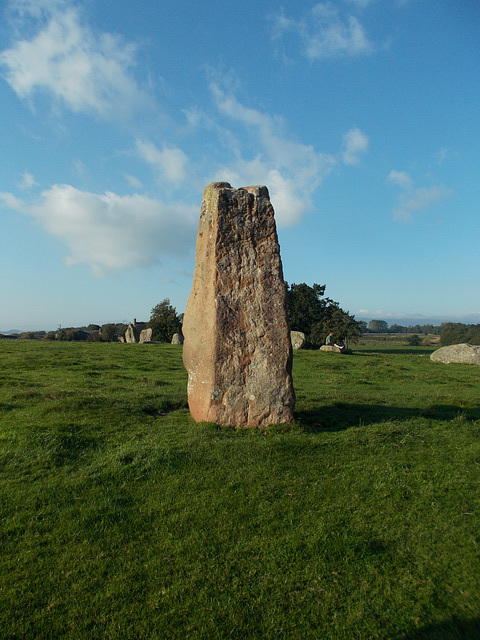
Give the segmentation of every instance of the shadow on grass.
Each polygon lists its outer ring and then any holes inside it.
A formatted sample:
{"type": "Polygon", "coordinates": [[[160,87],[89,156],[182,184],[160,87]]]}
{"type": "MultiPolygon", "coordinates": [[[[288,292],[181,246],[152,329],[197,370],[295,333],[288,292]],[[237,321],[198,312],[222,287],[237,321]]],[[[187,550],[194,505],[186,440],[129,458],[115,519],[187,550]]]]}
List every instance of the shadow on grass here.
{"type": "Polygon", "coordinates": [[[40,456],[45,460],[50,460],[54,466],[59,467],[77,462],[84,454],[92,450],[97,449],[101,442],[100,438],[94,438],[83,434],[81,427],[74,425],[62,425],[56,428],[43,428],[39,430],[34,439],[39,451],[41,451],[40,456]]]}
{"type": "Polygon", "coordinates": [[[424,409],[390,406],[344,403],[336,403],[332,405],[319,407],[302,411],[295,411],[295,419],[308,431],[341,431],[353,427],[361,426],[388,421],[405,421],[418,418],[450,421],[456,419],[467,422],[480,421],[480,406],[466,410],[458,406],[446,405],[433,405],[424,409]]]}
{"type": "Polygon", "coordinates": [[[353,349],[353,355],[367,356],[388,354],[403,355],[430,356],[435,350],[434,348],[405,347],[392,347],[384,348],[382,347],[370,346],[367,351],[357,350],[353,349]]]}
{"type": "Polygon", "coordinates": [[[454,617],[448,620],[426,626],[411,632],[398,636],[397,640],[478,640],[480,637],[480,618],[475,618],[464,620],[454,617]]]}

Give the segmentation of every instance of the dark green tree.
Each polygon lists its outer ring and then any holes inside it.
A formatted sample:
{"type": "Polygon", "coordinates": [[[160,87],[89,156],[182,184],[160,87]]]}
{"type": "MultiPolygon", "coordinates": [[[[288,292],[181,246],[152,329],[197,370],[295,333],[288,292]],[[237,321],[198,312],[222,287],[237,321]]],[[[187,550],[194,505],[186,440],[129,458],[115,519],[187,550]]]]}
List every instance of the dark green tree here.
{"type": "Polygon", "coordinates": [[[308,337],[314,324],[318,322],[324,311],[326,305],[326,301],[322,300],[325,290],[325,285],[321,285],[315,284],[311,287],[305,283],[288,285],[286,282],[287,290],[287,302],[288,318],[290,330],[304,332],[308,337]]]}
{"type": "Polygon", "coordinates": [[[31,340],[35,339],[35,336],[34,332],[31,331],[27,332],[29,331],[21,333],[20,338],[22,339],[31,340]]]}
{"type": "Polygon", "coordinates": [[[287,285],[287,309],[290,329],[303,332],[306,336],[307,345],[313,348],[317,348],[324,344],[326,336],[330,331],[334,331],[335,341],[340,342],[357,341],[362,332],[362,324],[355,321],[354,317],[340,308],[339,303],[329,298],[324,298],[325,285],[314,284],[310,286],[304,283],[287,285]]]}
{"type": "Polygon", "coordinates": [[[340,308],[337,302],[330,301],[325,308],[323,316],[318,322],[313,325],[310,336],[310,341],[314,347],[319,347],[325,343],[326,336],[332,331],[334,335],[334,341],[337,343],[343,343],[346,347],[351,342],[356,343],[362,332],[361,326],[359,327],[354,317],[340,308]]]}
{"type": "Polygon", "coordinates": [[[373,319],[369,322],[368,327],[369,331],[376,333],[383,333],[388,332],[388,324],[386,321],[382,320],[377,320],[373,319]]]}
{"type": "Polygon", "coordinates": [[[392,324],[389,329],[389,332],[392,333],[406,333],[407,331],[407,327],[397,324],[392,324]]]}
{"type": "Polygon", "coordinates": [[[471,324],[467,325],[462,323],[442,323],[441,328],[441,337],[440,339],[442,346],[445,346],[454,344],[467,343],[474,345],[480,345],[480,324],[475,325],[471,324]]]}
{"type": "Polygon", "coordinates": [[[181,333],[182,320],[182,316],[177,314],[176,309],[170,304],[170,300],[167,298],[162,301],[152,308],[150,321],[148,322],[147,326],[152,329],[152,340],[162,342],[170,342],[174,333],[181,333]]]}
{"type": "Polygon", "coordinates": [[[101,330],[101,342],[108,342],[115,341],[117,337],[117,331],[116,324],[112,323],[107,323],[102,325],[101,330]]]}
{"type": "Polygon", "coordinates": [[[367,330],[367,325],[366,321],[360,320],[362,321],[357,321],[357,325],[361,333],[365,333],[367,330]]]}

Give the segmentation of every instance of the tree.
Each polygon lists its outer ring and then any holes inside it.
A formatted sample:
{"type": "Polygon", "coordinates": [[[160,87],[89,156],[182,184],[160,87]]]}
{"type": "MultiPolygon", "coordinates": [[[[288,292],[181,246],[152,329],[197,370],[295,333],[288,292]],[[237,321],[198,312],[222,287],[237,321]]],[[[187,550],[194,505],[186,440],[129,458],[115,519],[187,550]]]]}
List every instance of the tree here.
{"type": "Polygon", "coordinates": [[[88,338],[88,333],[85,331],[81,329],[72,328],[67,330],[66,335],[66,340],[69,341],[86,341],[88,338]]]}
{"type": "Polygon", "coordinates": [[[338,303],[331,301],[326,305],[324,316],[318,322],[313,325],[310,336],[310,341],[314,347],[318,347],[324,344],[326,335],[332,331],[336,342],[342,342],[347,346],[350,341],[357,342],[363,331],[354,318],[338,306],[338,303]]]}
{"type": "Polygon", "coordinates": [[[116,327],[115,323],[107,323],[102,325],[101,330],[101,342],[108,342],[115,341],[117,336],[116,327]]]}
{"type": "Polygon", "coordinates": [[[442,346],[464,343],[476,345],[480,345],[480,324],[475,325],[471,324],[468,325],[460,323],[442,323],[441,328],[441,338],[440,338],[442,346]]]}
{"type": "Polygon", "coordinates": [[[326,301],[321,299],[324,294],[325,289],[325,285],[321,285],[315,284],[311,287],[305,283],[288,285],[286,282],[287,292],[287,308],[289,325],[291,330],[304,332],[308,337],[313,326],[323,314],[324,309],[326,305],[326,301]]]}
{"type": "Polygon", "coordinates": [[[376,333],[381,333],[388,332],[388,324],[386,321],[382,320],[371,320],[368,325],[369,332],[370,331],[376,333]]]}
{"type": "Polygon", "coordinates": [[[311,287],[304,283],[287,285],[287,310],[290,329],[305,333],[308,346],[317,348],[323,344],[328,333],[333,330],[336,341],[348,342],[348,340],[357,341],[362,332],[362,325],[340,307],[338,303],[329,298],[323,298],[326,286],[315,284],[311,287]]]}
{"type": "Polygon", "coordinates": [[[182,316],[177,314],[176,309],[170,304],[170,300],[167,298],[162,301],[152,308],[150,321],[148,322],[147,327],[152,329],[152,341],[170,342],[174,333],[181,333],[182,316]]]}
{"type": "Polygon", "coordinates": [[[361,333],[365,333],[367,330],[367,325],[366,321],[362,321],[364,320],[360,321],[357,321],[357,325],[361,333]]]}
{"type": "Polygon", "coordinates": [[[404,326],[397,324],[392,324],[389,329],[389,332],[392,333],[405,333],[407,332],[407,328],[404,326]]]}
{"type": "Polygon", "coordinates": [[[124,323],[107,323],[102,325],[100,333],[100,340],[103,342],[113,342],[117,341],[119,337],[124,335],[127,329],[128,325],[124,323]]]}
{"type": "Polygon", "coordinates": [[[410,346],[419,346],[421,343],[420,337],[416,334],[415,334],[408,337],[407,342],[410,346]]]}

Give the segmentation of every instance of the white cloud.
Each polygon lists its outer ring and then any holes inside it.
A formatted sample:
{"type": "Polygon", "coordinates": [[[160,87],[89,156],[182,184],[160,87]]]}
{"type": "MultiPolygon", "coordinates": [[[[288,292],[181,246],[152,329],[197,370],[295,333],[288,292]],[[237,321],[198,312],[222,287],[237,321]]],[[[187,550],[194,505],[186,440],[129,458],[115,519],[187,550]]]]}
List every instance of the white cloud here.
{"type": "Polygon", "coordinates": [[[70,255],[65,259],[68,265],[84,263],[90,266],[94,275],[101,276],[114,274],[122,270],[138,267],[147,267],[159,262],[162,255],[185,256],[194,245],[198,216],[198,207],[174,203],[166,203],[140,195],[120,196],[113,193],[97,194],[79,190],[69,185],[55,185],[41,194],[41,201],[36,204],[28,204],[7,193],[0,194],[5,205],[33,217],[49,232],[60,239],[69,247],[70,255]]]}
{"type": "Polygon", "coordinates": [[[66,0],[10,0],[9,4],[11,11],[17,13],[21,19],[27,16],[31,16],[38,19],[43,15],[51,13],[54,10],[66,6],[66,0]]]}
{"type": "Polygon", "coordinates": [[[14,210],[21,212],[24,212],[25,210],[24,202],[21,199],[17,198],[10,193],[0,192],[0,201],[2,201],[5,207],[14,210]]]}
{"type": "Polygon", "coordinates": [[[408,190],[412,188],[413,184],[412,179],[408,173],[394,170],[392,170],[388,176],[388,179],[399,186],[408,190]]]}
{"type": "Polygon", "coordinates": [[[38,186],[38,182],[36,182],[34,177],[31,173],[26,172],[22,175],[22,179],[17,185],[20,189],[27,190],[28,190],[34,187],[34,186],[38,186]]]}
{"type": "Polygon", "coordinates": [[[123,174],[129,185],[130,186],[135,189],[142,189],[143,186],[141,181],[137,178],[136,177],[124,172],[124,174],[123,174]]]}
{"type": "MultiPolygon", "coordinates": [[[[352,15],[342,16],[339,7],[328,2],[315,5],[308,14],[298,20],[286,18],[282,12],[274,19],[273,39],[278,39],[288,32],[294,32],[299,36],[303,44],[305,55],[311,60],[316,60],[348,57],[371,54],[375,48],[373,44],[369,39],[359,19],[352,15]]],[[[363,7],[368,3],[363,2],[363,7]]]]}
{"type": "Polygon", "coordinates": [[[410,221],[414,212],[425,210],[429,208],[436,203],[449,197],[452,195],[452,191],[443,185],[434,185],[430,187],[415,187],[412,179],[408,173],[394,170],[388,174],[388,179],[395,184],[401,187],[405,191],[399,195],[398,204],[393,213],[394,219],[401,221],[410,221]]]}
{"type": "Polygon", "coordinates": [[[434,204],[450,196],[453,192],[442,185],[425,188],[419,188],[415,189],[410,194],[400,196],[399,205],[394,212],[394,217],[398,220],[410,220],[413,212],[428,209],[434,204]]]}
{"type": "Polygon", "coordinates": [[[260,184],[268,187],[271,201],[275,211],[275,218],[279,227],[288,227],[301,221],[304,212],[309,203],[308,198],[299,194],[292,179],[287,178],[275,169],[269,169],[267,165],[257,158],[252,161],[237,161],[234,166],[223,166],[218,169],[215,176],[215,180],[228,182],[236,187],[260,184]]]}
{"type": "Polygon", "coordinates": [[[359,154],[367,152],[369,140],[367,135],[357,128],[351,128],[344,137],[344,146],[343,161],[345,164],[352,165],[358,164],[359,160],[359,154]]]}
{"type": "Polygon", "coordinates": [[[135,62],[135,44],[123,42],[119,36],[107,33],[96,35],[87,26],[82,24],[77,10],[57,2],[41,3],[35,15],[31,2],[22,2],[31,15],[39,19],[38,31],[31,39],[18,39],[10,48],[0,52],[0,66],[4,71],[4,77],[19,97],[23,99],[31,99],[36,91],[46,91],[62,102],[72,111],[91,113],[107,119],[123,117],[135,110],[151,104],[151,97],[137,85],[132,73],[135,62]]]}
{"type": "Polygon", "coordinates": [[[136,144],[137,151],[144,160],[155,167],[159,174],[169,182],[177,185],[186,180],[187,176],[188,158],[182,150],[176,147],[168,147],[164,145],[163,149],[159,150],[154,144],[148,141],[142,141],[137,139],[136,144]]]}
{"type": "Polygon", "coordinates": [[[305,145],[290,139],[283,133],[284,125],[281,119],[244,106],[232,95],[225,94],[216,83],[211,83],[211,89],[217,106],[220,112],[242,125],[253,135],[258,147],[257,155],[252,160],[244,160],[240,147],[233,149],[236,160],[229,166],[219,167],[216,178],[230,181],[235,186],[247,186],[251,184],[265,184],[269,188],[271,199],[279,226],[288,226],[300,221],[304,212],[311,206],[311,196],[321,183],[323,178],[337,162],[332,155],[319,153],[310,145],[305,145]]]}

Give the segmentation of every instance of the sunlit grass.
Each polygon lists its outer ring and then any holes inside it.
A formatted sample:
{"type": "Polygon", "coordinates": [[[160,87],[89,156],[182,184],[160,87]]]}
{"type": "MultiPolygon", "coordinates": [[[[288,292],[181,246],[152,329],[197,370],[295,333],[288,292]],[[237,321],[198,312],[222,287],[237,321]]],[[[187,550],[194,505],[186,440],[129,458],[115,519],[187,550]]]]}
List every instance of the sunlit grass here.
{"type": "Polygon", "coordinates": [[[363,347],[350,356],[312,352],[295,353],[294,371],[297,402],[296,423],[259,431],[226,429],[192,422],[187,408],[186,383],[180,348],[168,345],[132,345],[17,342],[0,344],[1,387],[0,406],[0,638],[323,638],[327,639],[476,638],[480,606],[479,508],[480,444],[479,370],[475,367],[431,363],[428,349],[363,347]]]}

